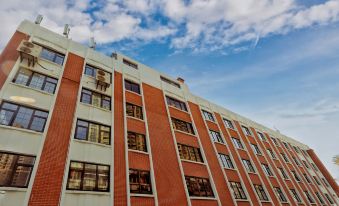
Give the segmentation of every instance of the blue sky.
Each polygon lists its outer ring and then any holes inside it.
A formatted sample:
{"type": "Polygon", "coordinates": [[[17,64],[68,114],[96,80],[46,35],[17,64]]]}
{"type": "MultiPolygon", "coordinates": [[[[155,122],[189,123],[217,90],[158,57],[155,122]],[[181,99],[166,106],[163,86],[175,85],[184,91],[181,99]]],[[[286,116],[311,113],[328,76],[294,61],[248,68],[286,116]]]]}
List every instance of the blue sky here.
{"type": "Polygon", "coordinates": [[[71,26],[70,38],[86,44],[93,35],[97,42],[97,49],[108,54],[114,51],[118,51],[156,69],[175,77],[180,76],[184,78],[192,92],[269,127],[278,129],[283,133],[305,143],[313,148],[335,177],[339,179],[339,168],[332,163],[332,157],[339,153],[339,30],[339,0],[240,0],[212,0],[208,1],[198,0],[167,0],[104,0],[100,1],[82,0],[45,1],[41,0],[29,1],[24,5],[18,0],[1,3],[0,18],[4,20],[0,30],[0,49],[4,46],[19,23],[24,19],[34,20],[37,14],[45,15],[41,25],[62,34],[63,25],[68,22],[71,26]]]}

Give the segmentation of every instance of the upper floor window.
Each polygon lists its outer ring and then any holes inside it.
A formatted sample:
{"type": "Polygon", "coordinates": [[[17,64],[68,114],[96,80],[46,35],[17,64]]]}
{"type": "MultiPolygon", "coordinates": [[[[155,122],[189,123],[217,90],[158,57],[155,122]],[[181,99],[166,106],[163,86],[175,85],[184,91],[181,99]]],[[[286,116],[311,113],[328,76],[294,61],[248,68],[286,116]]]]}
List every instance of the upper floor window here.
{"type": "Polygon", "coordinates": [[[284,142],[283,141],[284,147],[287,149],[291,149],[288,147],[288,143],[284,142]]]}
{"type": "Polygon", "coordinates": [[[75,139],[84,140],[92,142],[110,145],[110,140],[111,130],[110,126],[107,126],[78,119],[76,125],[75,139]]]}
{"type": "Polygon", "coordinates": [[[299,149],[295,146],[293,146],[293,150],[294,149],[296,153],[299,153],[299,149]]]}
{"type": "Polygon", "coordinates": [[[248,172],[255,173],[255,170],[253,166],[250,161],[251,160],[243,159],[242,160],[243,164],[247,171],[248,172]]]}
{"type": "Polygon", "coordinates": [[[245,126],[241,126],[243,131],[245,135],[251,136],[251,133],[248,127],[245,126]]]}
{"type": "Polygon", "coordinates": [[[194,135],[195,134],[191,123],[186,122],[175,118],[171,118],[172,120],[173,126],[175,130],[179,130],[184,132],[189,133],[194,135]]]}
{"type": "Polygon", "coordinates": [[[111,83],[112,79],[112,77],[111,73],[105,71],[96,67],[86,64],[85,67],[85,69],[84,74],[88,76],[90,76],[94,78],[96,78],[99,72],[99,76],[100,74],[100,72],[106,74],[104,75],[109,75],[109,79],[111,83]]]}
{"type": "Polygon", "coordinates": [[[136,92],[134,93],[140,94],[140,85],[131,81],[125,79],[125,89],[129,91],[136,92]]]}
{"type": "Polygon", "coordinates": [[[278,187],[274,187],[274,189],[281,203],[282,202],[287,202],[287,200],[284,194],[280,188],[278,187]]]}
{"type": "Polygon", "coordinates": [[[233,169],[235,168],[233,163],[229,155],[227,155],[219,153],[219,158],[223,166],[224,167],[229,169],[233,169]]]}
{"type": "Polygon", "coordinates": [[[185,176],[186,183],[188,191],[190,196],[205,197],[214,197],[213,191],[210,184],[209,179],[205,178],[195,177],[189,176],[185,176]]]}
{"type": "Polygon", "coordinates": [[[97,164],[74,161],[71,161],[70,165],[68,178],[67,185],[67,189],[70,190],[95,191],[106,192],[110,191],[109,190],[110,174],[110,166],[106,165],[97,164]]]}
{"type": "Polygon", "coordinates": [[[263,133],[259,132],[257,132],[258,135],[260,140],[262,141],[266,141],[266,139],[263,133]]]}
{"type": "Polygon", "coordinates": [[[289,180],[289,178],[283,168],[278,168],[282,177],[287,180],[288,178],[289,180]]]}
{"type": "Polygon", "coordinates": [[[309,169],[309,167],[305,160],[302,160],[302,161],[305,166],[305,167],[309,169]]]}
{"type": "Polygon", "coordinates": [[[321,204],[325,204],[324,200],[323,199],[319,193],[317,192],[315,192],[315,193],[321,204]]]}
{"type": "Polygon", "coordinates": [[[151,183],[150,172],[136,169],[129,169],[129,173],[130,191],[131,193],[144,194],[152,194],[152,187],[151,183]]]}
{"type": "Polygon", "coordinates": [[[315,203],[315,202],[312,196],[311,197],[311,193],[310,195],[308,191],[304,191],[305,194],[308,200],[311,204],[314,203],[315,203]]]}
{"type": "Polygon", "coordinates": [[[296,164],[296,165],[300,166],[300,164],[296,157],[294,156],[292,156],[293,159],[296,164]]]}
{"type": "Polygon", "coordinates": [[[240,182],[234,182],[230,181],[229,184],[230,182],[230,186],[233,192],[233,196],[234,194],[235,199],[243,199],[243,200],[247,199],[245,192],[240,182]]]}
{"type": "Polygon", "coordinates": [[[205,120],[209,120],[210,121],[215,122],[214,118],[212,114],[213,113],[207,112],[209,111],[202,110],[203,115],[205,120]]]}
{"type": "Polygon", "coordinates": [[[256,144],[251,144],[251,148],[252,148],[255,154],[260,155],[262,154],[259,148],[256,144]]]}
{"type": "Polygon", "coordinates": [[[330,187],[330,186],[326,180],[324,179],[326,178],[321,178],[326,187],[330,187]]]}
{"type": "Polygon", "coordinates": [[[267,164],[262,164],[262,167],[264,171],[267,176],[274,176],[273,173],[270,168],[267,164]]]}
{"type": "Polygon", "coordinates": [[[261,201],[267,201],[269,200],[267,195],[262,185],[258,185],[254,184],[254,187],[256,192],[258,196],[261,201]]]}
{"type": "Polygon", "coordinates": [[[311,163],[311,164],[315,171],[318,171],[318,169],[314,163],[311,163]]]}
{"type": "Polygon", "coordinates": [[[209,130],[210,132],[211,137],[214,142],[224,143],[224,140],[222,138],[220,133],[212,130],[209,130]]]}
{"type": "Polygon", "coordinates": [[[35,161],[35,157],[33,156],[17,154],[10,153],[2,151],[0,151],[0,187],[28,187],[29,182],[35,161]]]}
{"type": "Polygon", "coordinates": [[[289,163],[289,160],[286,155],[287,154],[281,153],[282,158],[283,158],[286,163],[289,163]]]}
{"type": "Polygon", "coordinates": [[[303,175],[307,182],[307,183],[311,183],[311,181],[307,175],[307,174],[304,173],[303,175]]]}
{"type": "Polygon", "coordinates": [[[41,52],[40,57],[44,59],[55,63],[59,65],[63,65],[64,60],[65,56],[65,55],[52,50],[47,48],[43,47],[41,52]]]}
{"type": "Polygon", "coordinates": [[[276,138],[272,137],[271,138],[272,140],[276,146],[279,146],[279,144],[276,138]]]}
{"type": "Polygon", "coordinates": [[[135,105],[130,103],[126,103],[126,112],[127,116],[133,117],[143,120],[143,116],[142,107],[140,106],[135,105]]]}
{"type": "Polygon", "coordinates": [[[181,144],[178,144],[178,149],[180,158],[183,159],[198,162],[203,162],[203,160],[201,154],[200,149],[195,147],[190,146],[181,144]]]}
{"type": "Polygon", "coordinates": [[[236,148],[240,149],[244,149],[244,148],[243,144],[242,144],[240,139],[232,137],[231,139],[236,148]]]}
{"type": "Polygon", "coordinates": [[[314,179],[317,184],[317,185],[321,185],[317,177],[315,176],[313,176],[314,179]]]}
{"type": "Polygon", "coordinates": [[[168,96],[166,96],[166,98],[167,104],[181,110],[186,111],[187,111],[187,108],[185,103],[183,102],[168,96]]]}
{"type": "Polygon", "coordinates": [[[296,180],[297,182],[301,182],[301,179],[300,178],[295,171],[291,171],[291,172],[296,180]]]}
{"type": "Polygon", "coordinates": [[[109,110],[111,110],[111,97],[86,89],[83,88],[81,94],[81,100],[79,100],[83,103],[90,104],[94,106],[100,107],[109,110]]]}
{"type": "Polygon", "coordinates": [[[10,126],[27,129],[42,132],[44,131],[45,124],[47,120],[48,116],[48,112],[46,112],[41,110],[35,109],[20,105],[3,101],[1,104],[0,109],[0,124],[10,126]]]}
{"type": "Polygon", "coordinates": [[[299,196],[295,189],[290,189],[291,192],[294,199],[299,203],[303,202],[302,201],[299,196]]]}
{"type": "Polygon", "coordinates": [[[276,157],[274,153],[271,149],[267,149],[267,153],[268,152],[272,159],[276,159],[276,157]]]}
{"type": "Polygon", "coordinates": [[[133,150],[137,150],[147,152],[146,140],[145,135],[136,133],[134,132],[130,132],[129,130],[128,135],[128,148],[133,150]]]}
{"type": "Polygon", "coordinates": [[[138,65],[126,59],[123,59],[123,63],[126,65],[135,69],[138,69],[138,65]]]}
{"type": "Polygon", "coordinates": [[[53,94],[55,93],[55,91],[58,81],[57,79],[50,77],[47,76],[21,67],[13,80],[14,83],[20,84],[26,86],[43,91],[53,94]]]}
{"type": "Polygon", "coordinates": [[[232,121],[227,119],[223,118],[224,123],[228,129],[229,128],[235,130],[235,126],[234,126],[232,121]]]}
{"type": "Polygon", "coordinates": [[[334,204],[334,202],[333,201],[327,193],[324,193],[325,196],[330,203],[330,204],[334,204]]]}
{"type": "Polygon", "coordinates": [[[179,83],[176,83],[176,82],[169,79],[165,77],[161,76],[160,75],[160,79],[165,82],[169,84],[178,88],[181,88],[179,83]]]}

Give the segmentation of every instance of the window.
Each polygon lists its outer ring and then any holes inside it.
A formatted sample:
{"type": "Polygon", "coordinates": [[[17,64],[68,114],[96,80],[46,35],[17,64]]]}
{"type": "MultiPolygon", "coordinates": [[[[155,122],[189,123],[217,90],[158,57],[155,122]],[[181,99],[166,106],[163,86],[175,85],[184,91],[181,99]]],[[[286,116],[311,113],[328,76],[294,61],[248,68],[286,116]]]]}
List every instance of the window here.
{"type": "Polygon", "coordinates": [[[288,175],[286,174],[283,168],[278,168],[282,177],[286,180],[289,179],[288,175]]]}
{"type": "Polygon", "coordinates": [[[111,127],[109,126],[102,125],[78,119],[77,122],[76,126],[75,139],[83,140],[98,143],[109,145],[110,145],[111,127]]]}
{"type": "Polygon", "coordinates": [[[311,164],[315,171],[318,171],[318,169],[314,163],[311,163],[311,164]]]}
{"type": "Polygon", "coordinates": [[[288,144],[285,142],[283,142],[284,147],[287,149],[289,149],[288,144]]]}
{"type": "Polygon", "coordinates": [[[185,103],[183,102],[168,96],[166,96],[166,98],[167,104],[181,110],[186,111],[187,111],[187,108],[185,103]]]}
{"type": "Polygon", "coordinates": [[[267,201],[269,200],[267,195],[266,194],[266,193],[262,185],[258,185],[254,184],[254,187],[256,192],[258,196],[261,201],[267,201]]]}
{"type": "Polygon", "coordinates": [[[245,192],[242,187],[241,183],[239,182],[230,182],[232,181],[229,182],[233,192],[235,199],[247,199],[245,192]]]}
{"type": "Polygon", "coordinates": [[[71,161],[70,164],[67,187],[68,190],[73,190],[92,191],[109,192],[110,172],[110,166],[106,165],[97,164],[74,161],[71,161]]]}
{"type": "Polygon", "coordinates": [[[178,145],[178,149],[180,158],[183,159],[198,162],[203,162],[200,150],[199,148],[192,147],[187,145],[179,144],[178,145]]]}
{"type": "Polygon", "coordinates": [[[297,161],[296,157],[292,156],[293,159],[297,166],[300,166],[300,164],[298,160],[297,161]]]}
{"type": "Polygon", "coordinates": [[[189,176],[185,176],[186,183],[188,191],[190,196],[207,197],[214,197],[213,191],[210,184],[209,179],[205,178],[195,177],[189,176]]]}
{"type": "Polygon", "coordinates": [[[314,203],[315,203],[315,202],[312,196],[311,197],[311,193],[310,195],[308,191],[304,191],[305,194],[308,200],[311,204],[314,203]]]}
{"type": "Polygon", "coordinates": [[[210,121],[215,122],[214,118],[212,114],[213,113],[207,112],[209,111],[202,110],[203,115],[205,120],[209,120],[210,121]]]}
{"type": "Polygon", "coordinates": [[[57,79],[38,73],[32,71],[24,68],[20,68],[20,69],[13,80],[14,83],[19,84],[47,92],[53,94],[55,93],[55,91],[58,81],[57,79]]]}
{"type": "Polygon", "coordinates": [[[271,149],[267,149],[267,153],[269,154],[272,159],[276,159],[276,157],[274,153],[271,149]]]}
{"type": "Polygon", "coordinates": [[[228,129],[229,128],[235,130],[235,128],[231,120],[230,120],[223,118],[224,123],[228,129]]]}
{"type": "Polygon", "coordinates": [[[224,142],[222,138],[220,133],[212,130],[210,130],[210,134],[213,141],[215,142],[224,143],[224,142]]]}
{"type": "Polygon", "coordinates": [[[324,202],[322,197],[321,196],[318,192],[315,192],[315,193],[321,204],[322,204],[326,203],[324,202]]]}
{"type": "Polygon", "coordinates": [[[176,82],[169,79],[165,77],[161,76],[160,75],[160,79],[165,82],[169,84],[178,88],[182,88],[180,86],[180,84],[176,83],[176,82]]]}
{"type": "Polygon", "coordinates": [[[255,154],[260,155],[262,154],[259,148],[256,144],[251,144],[251,146],[255,154]]]}
{"type": "Polygon", "coordinates": [[[123,63],[126,65],[135,69],[138,69],[138,65],[134,63],[131,62],[131,61],[124,59],[123,58],[123,63]]]}
{"type": "Polygon", "coordinates": [[[112,79],[112,77],[111,73],[105,71],[96,67],[86,64],[85,67],[85,69],[84,74],[88,76],[90,76],[94,78],[96,78],[98,72],[100,75],[100,72],[106,74],[104,75],[109,75],[110,83],[112,79]]]}
{"type": "Polygon", "coordinates": [[[267,164],[262,164],[262,168],[267,176],[274,176],[273,173],[270,168],[267,164]]]}
{"type": "Polygon", "coordinates": [[[271,137],[272,140],[276,146],[279,146],[279,144],[277,140],[275,139],[277,138],[271,137]]]}
{"type": "Polygon", "coordinates": [[[263,133],[259,132],[257,132],[258,135],[260,140],[262,141],[266,141],[266,139],[263,133]]]}
{"type": "Polygon", "coordinates": [[[293,175],[297,182],[301,182],[301,179],[300,178],[295,171],[291,171],[293,175]]]}
{"type": "Polygon", "coordinates": [[[325,196],[330,203],[330,204],[334,204],[334,202],[333,201],[327,193],[324,193],[325,196]]]}
{"type": "Polygon", "coordinates": [[[219,153],[219,158],[224,168],[233,169],[234,169],[234,165],[229,155],[227,155],[219,153]]]}
{"type": "Polygon", "coordinates": [[[34,163],[35,161],[35,157],[33,156],[17,154],[10,153],[2,151],[0,151],[0,187],[28,187],[29,182],[32,170],[33,170],[34,163]]]}
{"type": "Polygon", "coordinates": [[[136,133],[134,132],[130,132],[129,130],[128,135],[128,148],[133,150],[137,150],[147,152],[147,149],[145,135],[136,133]]]}
{"type": "Polygon", "coordinates": [[[129,172],[130,190],[131,193],[146,194],[152,194],[152,188],[151,183],[150,172],[148,171],[139,170],[135,169],[130,169],[129,172]]]}
{"type": "Polygon", "coordinates": [[[1,104],[0,109],[0,124],[10,126],[27,129],[32,130],[39,132],[43,132],[48,115],[48,112],[23,106],[16,104],[3,101],[1,104]]]}
{"type": "Polygon", "coordinates": [[[303,202],[302,201],[299,196],[295,189],[290,189],[291,192],[294,199],[299,203],[303,202]]]}
{"type": "Polygon", "coordinates": [[[326,187],[330,187],[327,181],[323,178],[321,178],[323,182],[326,186],[326,187]]]}
{"type": "Polygon", "coordinates": [[[281,155],[286,163],[289,163],[289,159],[287,157],[284,153],[281,153],[281,155]]]}
{"type": "Polygon", "coordinates": [[[65,56],[65,55],[62,54],[57,52],[43,47],[40,55],[41,58],[55,63],[61,65],[63,65],[64,60],[65,56]]]}
{"type": "Polygon", "coordinates": [[[142,120],[143,118],[143,116],[142,107],[129,103],[126,103],[126,112],[127,116],[134,117],[142,120]]]}
{"type": "Polygon", "coordinates": [[[255,173],[255,170],[253,166],[250,161],[251,160],[243,159],[242,160],[243,164],[247,171],[248,172],[255,173]]]}
{"type": "Polygon", "coordinates": [[[305,160],[302,160],[302,161],[305,166],[305,167],[309,169],[309,167],[305,160]]]}
{"type": "Polygon", "coordinates": [[[245,135],[251,136],[252,135],[248,127],[244,126],[241,126],[243,131],[245,135]]]}
{"type": "Polygon", "coordinates": [[[311,182],[308,176],[306,176],[308,175],[304,173],[303,175],[305,178],[308,184],[309,183],[310,185],[311,182]]]}
{"type": "Polygon", "coordinates": [[[299,149],[295,146],[293,146],[293,150],[294,149],[296,153],[299,153],[299,149]]]}
{"type": "Polygon", "coordinates": [[[195,134],[193,130],[192,124],[175,118],[171,118],[172,120],[173,127],[175,130],[179,130],[184,132],[189,133],[194,135],[195,134]]]}
{"type": "Polygon", "coordinates": [[[284,194],[280,188],[278,187],[274,187],[274,189],[281,203],[282,202],[287,202],[287,200],[284,194]]]}
{"type": "Polygon", "coordinates": [[[94,106],[100,107],[106,109],[111,110],[111,97],[95,92],[83,88],[81,94],[81,100],[79,100],[83,103],[90,104],[94,106]]]}
{"type": "Polygon", "coordinates": [[[136,92],[134,93],[140,94],[140,85],[131,81],[125,79],[125,89],[129,91],[136,92]]]}
{"type": "Polygon", "coordinates": [[[314,179],[317,184],[317,185],[321,185],[317,177],[315,176],[313,176],[314,179]]]}
{"type": "Polygon", "coordinates": [[[232,137],[232,139],[231,137],[233,144],[234,142],[235,147],[239,149],[244,149],[244,147],[240,140],[240,139],[232,137]]]}

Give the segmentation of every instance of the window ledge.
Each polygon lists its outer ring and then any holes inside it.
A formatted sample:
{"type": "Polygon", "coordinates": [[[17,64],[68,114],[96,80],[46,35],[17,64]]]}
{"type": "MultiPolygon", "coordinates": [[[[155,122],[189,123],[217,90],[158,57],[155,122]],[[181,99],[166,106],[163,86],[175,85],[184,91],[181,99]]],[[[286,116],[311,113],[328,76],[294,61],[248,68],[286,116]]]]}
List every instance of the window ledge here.
{"type": "Polygon", "coordinates": [[[249,202],[249,200],[247,199],[235,199],[235,201],[244,202],[249,202]]]}
{"type": "Polygon", "coordinates": [[[171,105],[169,105],[167,104],[169,108],[171,108],[175,110],[179,110],[178,111],[188,114],[189,116],[190,114],[188,111],[182,110],[171,105]]]}
{"type": "Polygon", "coordinates": [[[82,194],[97,195],[110,195],[110,192],[93,191],[88,191],[72,190],[66,190],[66,193],[71,194],[82,194]]]}
{"type": "Polygon", "coordinates": [[[194,196],[190,196],[190,199],[197,200],[218,200],[214,197],[204,197],[194,196]]]}
{"type": "Polygon", "coordinates": [[[223,143],[211,140],[215,143],[218,144],[225,146],[228,146],[224,143],[223,143]]]}
{"type": "Polygon", "coordinates": [[[235,146],[236,149],[241,150],[247,152],[247,150],[245,149],[239,148],[235,146]]]}
{"type": "Polygon", "coordinates": [[[0,187],[0,195],[1,193],[4,194],[7,192],[5,191],[13,191],[26,192],[27,190],[27,188],[13,187],[0,187]]]}
{"type": "Polygon", "coordinates": [[[194,134],[188,133],[180,130],[174,129],[173,128],[174,131],[180,133],[188,135],[194,137],[198,137],[194,134]]]}
{"type": "Polygon", "coordinates": [[[43,62],[51,64],[57,66],[61,68],[63,68],[64,63],[65,65],[66,56],[65,54],[63,64],[61,65],[49,60],[39,57],[39,60],[43,61],[43,62]]]}
{"type": "Polygon", "coordinates": [[[136,95],[142,97],[142,95],[136,92],[128,90],[124,88],[125,92],[130,93],[134,95],[136,95]]]}
{"type": "Polygon", "coordinates": [[[41,90],[27,86],[21,84],[13,83],[15,82],[10,82],[8,83],[19,87],[20,87],[35,91],[49,96],[54,96],[54,94],[46,92],[46,91],[41,90]]]}
{"type": "Polygon", "coordinates": [[[128,149],[129,152],[140,153],[140,154],[149,155],[149,153],[147,152],[138,150],[128,149]]]}
{"type": "Polygon", "coordinates": [[[226,129],[229,129],[233,131],[237,132],[237,130],[229,127],[225,126],[226,129]]]}
{"type": "Polygon", "coordinates": [[[204,118],[204,120],[212,123],[217,124],[216,122],[211,120],[207,119],[204,118]]]}
{"type": "Polygon", "coordinates": [[[89,107],[95,108],[106,112],[111,112],[113,111],[103,108],[93,105],[85,103],[84,103],[80,101],[79,103],[82,105],[89,107]]]}
{"type": "Polygon", "coordinates": [[[182,159],[180,160],[184,162],[199,164],[202,165],[207,165],[203,162],[198,162],[190,160],[182,159]]]}
{"type": "Polygon", "coordinates": [[[0,123],[0,128],[6,129],[15,130],[23,132],[35,134],[40,135],[44,134],[42,133],[44,132],[39,132],[32,130],[21,128],[16,127],[12,126],[2,125],[0,123]]]}
{"type": "Polygon", "coordinates": [[[72,139],[76,142],[87,144],[90,144],[99,146],[109,148],[113,147],[111,146],[113,145],[108,145],[100,143],[92,142],[85,140],[81,140],[74,138],[72,139]]]}
{"type": "Polygon", "coordinates": [[[154,195],[152,194],[144,194],[130,193],[130,196],[133,197],[141,197],[154,198],[154,195]]]}
{"type": "Polygon", "coordinates": [[[135,117],[129,116],[126,114],[126,118],[127,118],[139,121],[145,123],[145,120],[144,119],[140,119],[135,117]]]}
{"type": "Polygon", "coordinates": [[[262,200],[259,202],[264,203],[271,203],[271,201],[267,200],[262,200]]]}
{"type": "Polygon", "coordinates": [[[223,167],[224,169],[233,171],[237,171],[237,169],[235,168],[231,168],[223,167]]]}

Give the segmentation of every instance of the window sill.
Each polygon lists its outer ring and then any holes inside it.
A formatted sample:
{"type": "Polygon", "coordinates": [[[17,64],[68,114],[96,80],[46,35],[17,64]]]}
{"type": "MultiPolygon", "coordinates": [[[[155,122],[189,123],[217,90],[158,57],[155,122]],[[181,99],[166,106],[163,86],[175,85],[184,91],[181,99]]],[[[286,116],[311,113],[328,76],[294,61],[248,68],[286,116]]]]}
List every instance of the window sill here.
{"type": "Polygon", "coordinates": [[[193,200],[218,200],[214,197],[204,197],[194,196],[190,196],[190,199],[193,200]]]}
{"type": "Polygon", "coordinates": [[[134,95],[136,95],[142,97],[142,95],[136,92],[131,91],[126,89],[125,90],[124,88],[125,92],[130,93],[134,95]]]}
{"type": "Polygon", "coordinates": [[[138,150],[128,149],[129,152],[140,153],[140,154],[149,155],[149,153],[147,152],[138,150]]]}
{"type": "MultiPolygon", "coordinates": [[[[39,60],[43,61],[43,62],[51,64],[59,67],[62,68],[65,63],[66,57],[67,56],[64,56],[64,60],[62,65],[56,63],[52,61],[45,59],[41,57],[39,57],[39,60]]],[[[49,71],[53,71],[55,70],[51,70],[49,71]]],[[[44,64],[43,66],[45,67],[44,64]]]]}
{"type": "Polygon", "coordinates": [[[107,109],[96,106],[89,104],[81,102],[79,102],[80,104],[88,107],[94,108],[107,112],[112,112],[112,111],[107,109]]]}
{"type": "Polygon", "coordinates": [[[211,140],[216,144],[219,144],[224,146],[228,146],[224,143],[223,143],[211,140]]]}
{"type": "Polygon", "coordinates": [[[210,122],[216,124],[216,122],[208,119],[204,119],[205,121],[210,122]]]}
{"type": "Polygon", "coordinates": [[[139,121],[145,123],[145,120],[144,119],[140,119],[135,117],[129,116],[126,114],[126,118],[127,118],[139,121]]]}
{"type": "Polygon", "coordinates": [[[110,195],[110,192],[93,191],[82,191],[78,190],[80,191],[76,190],[66,190],[66,193],[69,194],[82,194],[97,195],[110,195]]]}
{"type": "Polygon", "coordinates": [[[144,194],[130,193],[130,196],[133,197],[143,197],[150,198],[154,198],[154,195],[152,194],[144,194]]]}
{"type": "Polygon", "coordinates": [[[231,168],[223,167],[224,169],[233,171],[237,171],[237,169],[235,168],[231,168]]]}
{"type": "Polygon", "coordinates": [[[13,187],[0,187],[0,195],[1,193],[5,194],[7,190],[8,191],[12,191],[25,192],[27,191],[27,188],[13,187]]]}
{"type": "Polygon", "coordinates": [[[260,200],[261,203],[271,203],[271,201],[267,200],[260,200]]]}
{"type": "Polygon", "coordinates": [[[193,163],[201,165],[207,165],[203,162],[198,162],[190,160],[182,159],[181,160],[181,161],[191,163],[193,163]]]}
{"type": "Polygon", "coordinates": [[[249,202],[249,200],[247,199],[235,199],[235,201],[244,202],[249,202]]]}
{"type": "Polygon", "coordinates": [[[183,110],[182,110],[173,106],[167,104],[169,108],[171,108],[175,110],[177,110],[181,112],[183,112],[189,115],[191,114],[187,111],[183,110]]]}
{"type": "Polygon", "coordinates": [[[180,133],[188,135],[194,137],[198,137],[194,134],[188,133],[180,130],[174,129],[173,128],[174,131],[180,133]]]}
{"type": "Polygon", "coordinates": [[[247,152],[247,150],[245,149],[239,148],[235,146],[236,149],[241,150],[247,152]]]}
{"type": "Polygon", "coordinates": [[[15,130],[19,131],[33,134],[42,135],[43,133],[44,132],[39,132],[32,130],[21,128],[16,127],[12,126],[2,125],[0,123],[0,128],[6,129],[15,130]]]}
{"type": "Polygon", "coordinates": [[[103,147],[110,148],[112,147],[112,145],[108,145],[94,142],[92,142],[85,140],[81,140],[74,138],[72,139],[76,142],[87,144],[95,145],[103,147]]]}
{"type": "Polygon", "coordinates": [[[35,91],[49,96],[54,96],[54,94],[46,92],[46,91],[41,90],[27,86],[20,84],[15,83],[13,82],[8,83],[19,87],[20,87],[35,91]]]}

